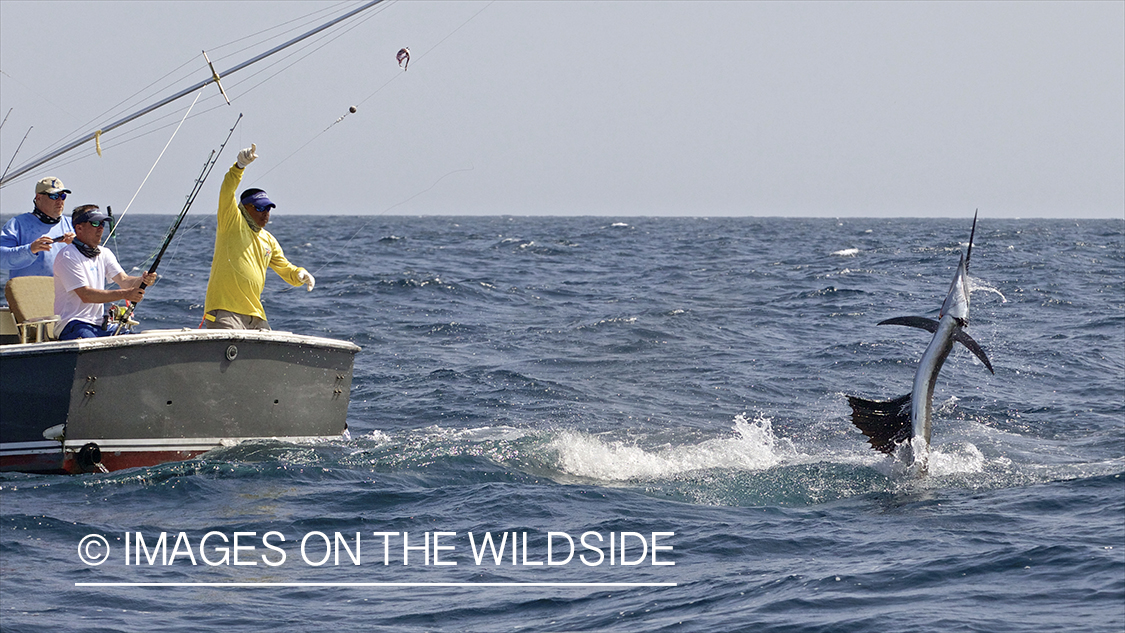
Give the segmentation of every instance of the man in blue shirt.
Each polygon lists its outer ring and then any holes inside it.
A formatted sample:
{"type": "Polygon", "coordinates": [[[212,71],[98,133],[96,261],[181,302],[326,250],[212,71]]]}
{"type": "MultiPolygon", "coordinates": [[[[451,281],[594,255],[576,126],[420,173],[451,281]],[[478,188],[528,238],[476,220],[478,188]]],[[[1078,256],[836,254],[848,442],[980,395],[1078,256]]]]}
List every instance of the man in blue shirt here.
{"type": "Polygon", "coordinates": [[[46,177],[36,183],[33,211],[15,216],[5,224],[0,234],[0,270],[7,270],[11,278],[23,276],[52,276],[55,256],[67,245],[72,243],[75,234],[71,218],[63,215],[66,197],[70,192],[57,177],[46,177]]]}

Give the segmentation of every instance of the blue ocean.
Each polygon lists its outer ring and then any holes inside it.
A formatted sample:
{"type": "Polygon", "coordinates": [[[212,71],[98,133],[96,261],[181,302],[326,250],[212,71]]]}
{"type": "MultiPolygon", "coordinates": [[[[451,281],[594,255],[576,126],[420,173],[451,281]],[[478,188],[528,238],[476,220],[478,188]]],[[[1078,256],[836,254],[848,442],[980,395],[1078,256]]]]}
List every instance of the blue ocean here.
{"type": "MultiPolygon", "coordinates": [[[[880,219],[292,216],[277,212],[270,226],[290,260],[316,274],[316,289],[291,288],[271,272],[263,298],[272,328],[358,343],[346,438],[319,443],[264,442],[225,447],[189,461],[105,474],[74,476],[0,475],[0,627],[6,632],[71,631],[701,631],[1120,632],[1125,630],[1125,221],[993,219],[982,209],[972,254],[970,334],[988,352],[995,376],[961,345],[954,349],[936,384],[930,475],[914,477],[869,446],[850,420],[849,395],[887,399],[907,393],[929,333],[876,323],[898,315],[936,316],[970,235],[971,210],[958,219],[880,219]],[[91,534],[108,539],[104,564],[84,563],[82,543],[91,534]]],[[[213,208],[189,213],[137,315],[144,329],[198,327],[216,230],[213,208]]],[[[147,267],[173,217],[127,214],[110,245],[126,269],[147,267]]]]}

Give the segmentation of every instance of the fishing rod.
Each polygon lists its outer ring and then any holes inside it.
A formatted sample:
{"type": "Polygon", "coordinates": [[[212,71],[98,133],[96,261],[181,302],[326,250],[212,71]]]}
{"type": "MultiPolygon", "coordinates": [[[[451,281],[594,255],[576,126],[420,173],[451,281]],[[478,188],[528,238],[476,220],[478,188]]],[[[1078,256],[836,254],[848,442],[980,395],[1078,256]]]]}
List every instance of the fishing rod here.
{"type": "Polygon", "coordinates": [[[15,158],[18,154],[30,132],[35,126],[31,126],[25,134],[19,145],[17,147],[5,170],[0,178],[6,176],[11,167],[11,165],[15,158]]]}
{"type": "Polygon", "coordinates": [[[0,178],[0,186],[3,186],[22,175],[92,140],[98,139],[103,134],[181,98],[209,84],[238,71],[295,44],[378,4],[384,0],[372,0],[364,5],[315,28],[274,48],[226,70],[221,73],[215,72],[212,65],[212,76],[192,86],[114,122],[105,125],[93,132],[37,159],[0,178]]]}
{"type": "MultiPolygon", "coordinates": [[[[184,206],[169,231],[162,245],[151,266],[147,272],[151,275],[155,273],[166,251],[185,217],[223,150],[228,143],[243,115],[240,113],[238,118],[220,147],[216,150],[212,150],[210,155],[205,162],[202,170],[186,200],[184,206]]],[[[118,326],[114,332],[114,336],[120,333],[129,321],[139,302],[128,303],[117,319],[118,326]]],[[[148,285],[142,280],[138,288],[143,290],[148,285]]]]}

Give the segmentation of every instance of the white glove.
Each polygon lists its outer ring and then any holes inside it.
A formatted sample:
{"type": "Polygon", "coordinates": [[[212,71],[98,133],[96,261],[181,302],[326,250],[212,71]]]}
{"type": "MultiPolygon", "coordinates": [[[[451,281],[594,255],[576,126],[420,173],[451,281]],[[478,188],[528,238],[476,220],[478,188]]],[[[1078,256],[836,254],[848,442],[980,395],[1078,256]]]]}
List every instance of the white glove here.
{"type": "Polygon", "coordinates": [[[315,278],[307,270],[301,269],[297,275],[297,279],[306,285],[308,292],[311,292],[315,286],[315,278]]]}
{"type": "Polygon", "coordinates": [[[240,151],[237,158],[237,166],[241,169],[243,169],[256,159],[258,158],[256,151],[256,144],[252,144],[251,148],[247,148],[240,151]]]}

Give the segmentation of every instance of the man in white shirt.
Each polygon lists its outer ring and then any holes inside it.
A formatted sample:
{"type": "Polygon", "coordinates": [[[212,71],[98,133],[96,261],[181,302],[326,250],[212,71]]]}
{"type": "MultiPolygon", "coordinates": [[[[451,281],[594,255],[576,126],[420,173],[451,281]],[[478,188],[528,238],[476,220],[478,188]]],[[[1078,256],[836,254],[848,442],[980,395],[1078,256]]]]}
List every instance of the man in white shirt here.
{"type": "Polygon", "coordinates": [[[99,246],[105,228],[112,223],[112,219],[95,205],[84,205],[75,209],[72,214],[75,236],[73,242],[58,253],[53,266],[55,285],[55,311],[60,317],[60,340],[106,336],[112,333],[103,327],[103,304],[123,300],[138,302],[144,297],[144,289],[138,288],[143,280],[148,286],[155,282],[157,274],[148,272],[141,276],[127,276],[112,252],[104,246],[99,246]],[[105,290],[106,281],[116,282],[120,290],[105,290]]]}

